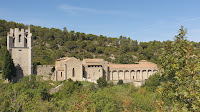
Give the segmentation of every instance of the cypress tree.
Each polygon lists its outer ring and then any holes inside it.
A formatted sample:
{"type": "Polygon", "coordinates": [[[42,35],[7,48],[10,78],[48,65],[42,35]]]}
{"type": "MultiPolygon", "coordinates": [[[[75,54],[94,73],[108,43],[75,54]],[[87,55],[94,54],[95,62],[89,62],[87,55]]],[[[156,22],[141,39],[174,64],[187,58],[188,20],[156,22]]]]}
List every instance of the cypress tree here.
{"type": "Polygon", "coordinates": [[[2,70],[3,75],[1,76],[5,79],[9,79],[7,80],[11,81],[12,77],[16,77],[16,69],[14,65],[13,60],[11,57],[11,56],[8,50],[6,50],[4,54],[4,58],[3,62],[4,60],[2,70]]]}

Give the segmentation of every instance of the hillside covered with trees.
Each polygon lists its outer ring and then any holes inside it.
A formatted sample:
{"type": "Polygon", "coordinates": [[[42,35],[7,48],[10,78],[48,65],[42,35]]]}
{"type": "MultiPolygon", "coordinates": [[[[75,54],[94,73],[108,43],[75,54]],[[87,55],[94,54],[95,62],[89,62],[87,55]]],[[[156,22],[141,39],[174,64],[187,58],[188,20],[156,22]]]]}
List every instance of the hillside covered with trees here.
{"type": "MultiPolygon", "coordinates": [[[[61,57],[67,56],[71,57],[73,56],[80,59],[87,58],[102,58],[107,61],[115,63],[122,63],[124,64],[137,62],[139,60],[144,59],[149,60],[156,63],[157,61],[158,49],[162,48],[163,42],[155,41],[146,42],[142,42],[138,43],[137,40],[132,40],[129,38],[122,36],[118,38],[114,38],[103,36],[102,35],[98,36],[93,34],[87,34],[80,32],[70,31],[69,32],[65,26],[62,30],[54,28],[49,28],[31,25],[31,32],[33,35],[33,62],[36,64],[54,64],[55,60],[61,57]]],[[[12,22],[8,22],[4,20],[0,20],[0,44],[1,48],[0,52],[4,51],[3,49],[6,45],[6,37],[8,32],[10,28],[27,28],[27,26],[23,24],[19,23],[12,22]]]]}
{"type": "MultiPolygon", "coordinates": [[[[160,50],[162,50],[164,43],[170,43],[173,41],[169,41],[159,42],[161,41],[139,42],[138,44],[137,40],[133,40],[129,38],[122,36],[118,38],[107,37],[102,35],[87,34],[80,32],[70,31],[69,32],[65,26],[62,30],[54,28],[49,28],[31,25],[31,32],[33,35],[33,60],[34,64],[54,64],[55,60],[61,57],[67,56],[71,57],[75,57],[79,59],[88,58],[102,58],[107,61],[115,63],[119,63],[126,64],[133,63],[143,59],[151,61],[157,63],[158,58],[160,50]]],[[[21,23],[9,22],[4,20],[0,20],[0,44],[1,48],[0,52],[3,52],[2,48],[6,46],[7,31],[8,33],[10,28],[27,28],[27,26],[21,23]]],[[[195,49],[196,54],[200,53],[200,43],[192,42],[195,49]]]]}
{"type": "MultiPolygon", "coordinates": [[[[153,75],[152,74],[142,87],[135,87],[134,84],[124,84],[121,79],[117,84],[119,85],[113,85],[113,83],[108,83],[104,78],[97,79],[98,85],[92,83],[75,81],[69,80],[61,82],[45,81],[38,76],[32,75],[23,77],[18,83],[5,83],[5,79],[0,79],[0,107],[1,111],[78,111],[117,112],[122,111],[126,112],[143,111],[163,111],[194,112],[200,112],[200,67],[199,63],[200,59],[200,43],[188,41],[186,37],[187,30],[182,27],[179,29],[178,33],[175,37],[174,41],[167,41],[161,42],[157,41],[143,42],[138,43],[138,42],[122,36],[118,38],[113,38],[102,36],[98,36],[91,34],[86,34],[72,31],[68,32],[66,28],[62,30],[53,28],[50,29],[32,25],[30,30],[33,34],[34,43],[33,41],[34,61],[35,64],[53,64],[55,59],[65,56],[74,56],[80,59],[87,58],[103,58],[108,61],[116,63],[133,63],[138,60],[145,59],[152,61],[158,64],[160,71],[153,75]],[[58,84],[62,84],[60,90],[57,92],[50,92],[51,88],[55,88],[58,84]]],[[[1,47],[0,52],[1,58],[6,52],[6,34],[9,30],[9,28],[27,28],[22,24],[0,20],[0,43],[1,47]]],[[[2,65],[6,58],[5,59],[0,59],[2,65]]]]}

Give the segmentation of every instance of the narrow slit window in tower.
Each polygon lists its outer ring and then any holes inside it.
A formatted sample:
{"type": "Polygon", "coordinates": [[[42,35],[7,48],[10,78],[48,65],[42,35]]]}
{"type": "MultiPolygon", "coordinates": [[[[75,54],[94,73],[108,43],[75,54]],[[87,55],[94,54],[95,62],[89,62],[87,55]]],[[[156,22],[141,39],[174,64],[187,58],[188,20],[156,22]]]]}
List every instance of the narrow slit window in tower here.
{"type": "Polygon", "coordinates": [[[21,42],[21,35],[19,35],[19,42],[21,42]]]}
{"type": "Polygon", "coordinates": [[[75,71],[73,67],[72,72],[72,77],[76,76],[75,75],[75,71]]]}

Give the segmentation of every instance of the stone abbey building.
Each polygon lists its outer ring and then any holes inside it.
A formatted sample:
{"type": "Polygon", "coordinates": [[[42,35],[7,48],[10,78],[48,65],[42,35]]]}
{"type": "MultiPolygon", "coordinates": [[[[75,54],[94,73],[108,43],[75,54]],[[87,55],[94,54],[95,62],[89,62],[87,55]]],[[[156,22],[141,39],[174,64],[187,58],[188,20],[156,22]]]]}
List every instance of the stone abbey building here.
{"type": "Polygon", "coordinates": [[[32,33],[30,33],[30,27],[27,29],[23,29],[19,30],[18,28],[12,29],[11,28],[9,33],[8,31],[7,40],[7,48],[9,51],[12,57],[14,63],[17,69],[17,77],[13,79],[16,81],[20,79],[21,77],[26,76],[32,74],[41,75],[49,79],[56,81],[61,81],[69,79],[71,79],[75,81],[87,81],[96,83],[97,81],[100,77],[104,77],[107,81],[111,81],[115,83],[119,80],[123,80],[126,84],[132,82],[139,86],[144,83],[144,82],[149,76],[158,71],[157,65],[151,62],[144,60],[139,61],[137,64],[113,64],[103,60],[104,59],[86,59],[80,60],[73,57],[65,57],[58,59],[55,61],[55,65],[39,65],[37,65],[33,73],[33,66],[32,59],[33,61],[32,46],[32,33]],[[55,66],[55,70],[56,71],[52,72],[52,68],[55,66]]]}
{"type": "Polygon", "coordinates": [[[126,83],[130,83],[131,82],[135,83],[135,85],[139,86],[144,83],[144,82],[149,76],[158,71],[157,65],[151,62],[144,60],[139,61],[137,64],[112,64],[102,59],[83,59],[82,61],[73,57],[62,57],[64,58],[57,59],[55,63],[55,71],[54,78],[52,78],[56,81],[61,81],[69,79],[80,81],[87,81],[96,83],[96,82],[100,77],[104,77],[107,81],[118,82],[118,80],[122,80],[126,83]]]}

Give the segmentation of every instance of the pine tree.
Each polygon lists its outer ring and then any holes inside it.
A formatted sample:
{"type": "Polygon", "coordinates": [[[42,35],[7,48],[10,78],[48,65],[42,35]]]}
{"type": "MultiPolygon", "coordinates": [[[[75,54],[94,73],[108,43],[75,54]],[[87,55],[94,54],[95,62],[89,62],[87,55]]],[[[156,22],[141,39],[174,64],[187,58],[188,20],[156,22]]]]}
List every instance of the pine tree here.
{"type": "Polygon", "coordinates": [[[5,79],[9,79],[7,80],[11,81],[12,77],[16,77],[16,69],[14,65],[13,61],[10,54],[8,50],[6,50],[4,54],[4,59],[2,71],[3,75],[1,76],[5,79]]]}

